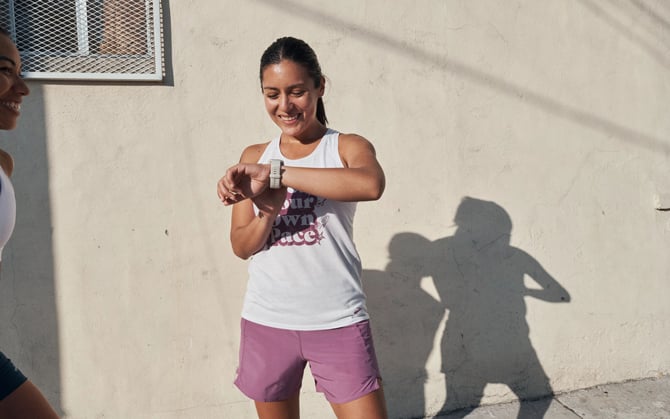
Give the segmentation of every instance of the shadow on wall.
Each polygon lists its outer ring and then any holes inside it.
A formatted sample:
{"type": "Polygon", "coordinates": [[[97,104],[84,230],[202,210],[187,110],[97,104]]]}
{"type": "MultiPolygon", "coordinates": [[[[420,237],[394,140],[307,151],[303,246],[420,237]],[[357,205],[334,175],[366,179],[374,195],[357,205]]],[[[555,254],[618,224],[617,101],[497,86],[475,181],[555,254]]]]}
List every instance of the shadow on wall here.
{"type": "Polygon", "coordinates": [[[62,414],[60,399],[61,389],[58,318],[55,298],[54,267],[49,190],[49,177],[44,108],[44,98],[41,86],[30,83],[31,93],[24,101],[23,115],[16,130],[10,133],[3,132],[3,147],[14,156],[15,168],[12,178],[17,200],[17,218],[14,233],[3,253],[2,271],[0,275],[0,348],[40,389],[58,412],[62,414]]]}
{"type": "MultiPolygon", "coordinates": [[[[529,89],[524,83],[502,78],[496,74],[486,72],[472,65],[447,57],[445,51],[429,51],[417,47],[407,40],[392,37],[384,33],[374,31],[363,25],[356,24],[325,13],[316,7],[308,7],[305,2],[286,0],[279,2],[268,0],[255,0],[284,14],[310,21],[319,22],[378,47],[386,53],[392,53],[412,59],[418,63],[435,66],[452,75],[486,88],[510,98],[524,102],[558,118],[576,123],[584,127],[606,134],[611,137],[659,152],[668,153],[670,148],[665,138],[640,131],[608,116],[606,110],[588,109],[579,107],[567,102],[561,102],[548,93],[529,89]]],[[[655,33],[655,43],[659,43],[668,27],[668,22],[659,17],[652,7],[644,7],[643,13],[649,30],[660,27],[655,33]]],[[[639,42],[641,35],[631,33],[627,30],[623,30],[620,25],[611,25],[622,32],[626,37],[635,39],[638,46],[658,60],[657,46],[652,50],[646,45],[639,42]]],[[[593,1],[582,0],[582,4],[589,9],[598,11],[593,1]]],[[[666,53],[661,64],[668,67],[670,62],[666,53]]],[[[540,18],[552,19],[552,16],[541,16],[540,18]]],[[[528,37],[532,38],[535,34],[529,33],[528,37]]]]}
{"type": "MultiPolygon", "coordinates": [[[[363,276],[390,411],[392,417],[423,417],[424,412],[443,413],[463,409],[449,418],[465,417],[481,400],[485,386],[489,383],[506,384],[521,401],[537,400],[553,392],[548,379],[529,338],[529,327],[525,319],[526,311],[525,296],[548,302],[569,302],[571,296],[530,254],[510,245],[512,222],[506,211],[496,203],[467,197],[462,200],[455,217],[457,229],[453,236],[431,241],[416,233],[400,233],[394,236],[389,246],[390,260],[385,271],[365,270],[363,276]],[[436,341],[441,341],[442,372],[446,383],[446,400],[442,406],[432,406],[424,397],[424,384],[429,378],[426,364],[436,341]],[[423,278],[432,278],[434,292],[421,285],[423,278]],[[446,311],[448,316],[443,335],[437,336],[446,311]],[[526,276],[537,284],[529,289],[524,282],[526,276]]],[[[542,418],[549,406],[550,398],[531,403],[522,402],[518,418],[542,418]]]]}
{"type": "Polygon", "coordinates": [[[627,2],[614,2],[604,3],[593,0],[579,0],[583,7],[591,12],[594,16],[620,33],[628,40],[635,43],[638,47],[665,68],[670,69],[670,57],[666,49],[666,37],[670,30],[670,22],[663,17],[655,8],[661,6],[653,6],[641,0],[631,0],[627,2]],[[626,18],[632,18],[635,22],[635,26],[625,22],[626,18]]]}

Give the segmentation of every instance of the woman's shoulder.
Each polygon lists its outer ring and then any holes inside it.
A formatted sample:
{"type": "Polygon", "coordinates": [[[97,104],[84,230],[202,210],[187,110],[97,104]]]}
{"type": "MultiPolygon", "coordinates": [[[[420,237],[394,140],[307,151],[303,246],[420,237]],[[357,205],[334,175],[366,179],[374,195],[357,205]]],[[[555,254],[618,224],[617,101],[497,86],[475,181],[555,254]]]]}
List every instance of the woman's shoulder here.
{"type": "Polygon", "coordinates": [[[256,163],[260,158],[265,151],[268,146],[271,142],[270,141],[263,143],[253,144],[246,147],[242,153],[240,160],[241,163],[256,163]]]}
{"type": "Polygon", "coordinates": [[[361,161],[370,162],[376,159],[376,151],[372,143],[361,135],[350,133],[346,134],[342,133],[339,136],[338,147],[338,151],[341,159],[345,166],[346,167],[351,167],[351,165],[361,161]]]}
{"type": "Polygon", "coordinates": [[[0,150],[0,166],[7,175],[7,176],[11,176],[14,167],[14,163],[13,159],[10,154],[5,151],[1,149],[0,150]]]}
{"type": "Polygon", "coordinates": [[[372,143],[367,139],[359,134],[351,133],[339,133],[338,139],[340,151],[345,150],[352,148],[356,149],[361,148],[374,150],[372,143]]]}

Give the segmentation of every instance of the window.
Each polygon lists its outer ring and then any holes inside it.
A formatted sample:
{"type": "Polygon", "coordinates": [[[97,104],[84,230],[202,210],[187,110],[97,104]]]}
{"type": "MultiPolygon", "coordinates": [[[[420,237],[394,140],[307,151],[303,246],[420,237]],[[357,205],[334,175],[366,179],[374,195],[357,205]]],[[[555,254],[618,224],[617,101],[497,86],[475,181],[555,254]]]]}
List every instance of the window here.
{"type": "Polygon", "coordinates": [[[163,74],[160,0],[0,0],[0,21],[13,35],[22,57],[24,77],[33,79],[82,80],[135,80],[139,81],[162,80],[163,74]]]}

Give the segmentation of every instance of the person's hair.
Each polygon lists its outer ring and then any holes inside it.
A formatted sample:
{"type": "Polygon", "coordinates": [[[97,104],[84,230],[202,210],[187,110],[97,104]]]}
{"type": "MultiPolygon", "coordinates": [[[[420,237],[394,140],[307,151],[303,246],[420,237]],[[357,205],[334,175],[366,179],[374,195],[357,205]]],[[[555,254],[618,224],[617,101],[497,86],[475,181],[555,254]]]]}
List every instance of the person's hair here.
{"type": "MultiPolygon", "coordinates": [[[[263,72],[268,65],[278,64],[283,60],[290,60],[304,67],[308,72],[317,87],[320,86],[324,77],[321,71],[317,56],[313,49],[305,42],[299,39],[291,37],[282,37],[273,42],[264,52],[261,58],[260,65],[260,80],[262,89],[263,76],[263,72]]],[[[327,125],[327,119],[323,99],[319,97],[317,103],[316,117],[323,125],[327,125]]]]}

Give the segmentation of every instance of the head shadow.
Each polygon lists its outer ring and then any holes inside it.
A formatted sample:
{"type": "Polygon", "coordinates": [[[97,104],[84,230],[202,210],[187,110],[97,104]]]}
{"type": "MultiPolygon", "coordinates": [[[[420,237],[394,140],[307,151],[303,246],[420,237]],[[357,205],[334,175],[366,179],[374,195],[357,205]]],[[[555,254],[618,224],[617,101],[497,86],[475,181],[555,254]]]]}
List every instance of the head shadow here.
{"type": "Polygon", "coordinates": [[[570,302],[570,295],[531,255],[511,244],[512,220],[507,212],[495,202],[466,197],[459,204],[454,220],[457,228],[453,235],[432,241],[418,234],[408,232],[396,234],[389,243],[389,262],[384,271],[365,270],[363,277],[390,410],[394,417],[415,417],[425,413],[452,412],[449,418],[463,417],[481,402],[486,384],[504,384],[522,401],[519,413],[520,418],[542,418],[551,401],[552,388],[529,337],[529,326],[526,320],[526,296],[548,302],[570,302]],[[439,400],[423,391],[427,382],[434,386],[441,379],[447,397],[439,400]],[[437,354],[442,358],[440,367],[428,365],[437,354]],[[441,328],[446,314],[446,325],[441,328]]]}

